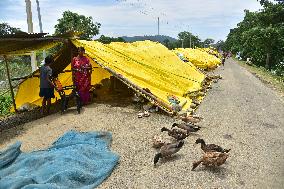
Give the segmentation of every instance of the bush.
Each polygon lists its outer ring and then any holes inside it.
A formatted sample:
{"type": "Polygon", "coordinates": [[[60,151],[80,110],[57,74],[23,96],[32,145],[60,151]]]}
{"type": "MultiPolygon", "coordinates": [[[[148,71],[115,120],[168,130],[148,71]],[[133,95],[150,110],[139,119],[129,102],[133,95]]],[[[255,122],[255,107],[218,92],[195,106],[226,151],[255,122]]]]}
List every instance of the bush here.
{"type": "Polygon", "coordinates": [[[12,99],[10,95],[8,94],[3,94],[5,95],[1,95],[0,98],[0,115],[5,115],[9,113],[10,111],[10,110],[12,103],[12,99]]]}
{"type": "Polygon", "coordinates": [[[284,77],[284,62],[280,62],[280,63],[276,65],[274,70],[273,71],[273,72],[275,75],[284,77]]]}
{"type": "MultiPolygon", "coordinates": [[[[31,72],[30,60],[29,57],[25,56],[20,56],[22,57],[14,57],[9,60],[9,67],[11,78],[18,77],[26,76],[30,74],[31,72]]],[[[2,80],[6,80],[7,78],[5,62],[2,60],[0,60],[0,81],[2,80]]]]}

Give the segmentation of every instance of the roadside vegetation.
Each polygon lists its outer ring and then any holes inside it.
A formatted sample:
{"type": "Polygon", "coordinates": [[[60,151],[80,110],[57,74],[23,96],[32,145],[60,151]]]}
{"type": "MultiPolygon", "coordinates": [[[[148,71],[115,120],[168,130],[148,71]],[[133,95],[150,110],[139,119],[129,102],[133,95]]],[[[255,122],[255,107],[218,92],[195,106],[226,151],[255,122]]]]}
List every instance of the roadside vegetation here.
{"type": "Polygon", "coordinates": [[[254,64],[247,64],[246,61],[242,61],[235,59],[234,60],[236,61],[242,66],[244,67],[258,78],[263,82],[273,88],[277,91],[283,96],[284,96],[284,76],[276,73],[275,71],[273,72],[272,70],[272,72],[268,70],[264,67],[262,66],[258,66],[254,64]]]}

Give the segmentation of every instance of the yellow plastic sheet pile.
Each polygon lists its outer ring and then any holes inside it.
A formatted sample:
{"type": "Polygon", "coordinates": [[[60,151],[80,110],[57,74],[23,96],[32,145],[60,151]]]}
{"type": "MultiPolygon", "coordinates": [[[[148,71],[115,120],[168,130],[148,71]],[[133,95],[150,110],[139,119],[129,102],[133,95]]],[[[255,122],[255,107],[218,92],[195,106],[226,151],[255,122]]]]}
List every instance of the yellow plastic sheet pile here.
{"type": "Polygon", "coordinates": [[[187,110],[192,102],[190,98],[185,95],[188,93],[201,90],[201,84],[205,76],[192,65],[183,62],[174,53],[170,51],[164,46],[158,43],[149,41],[143,41],[131,43],[127,43],[115,42],[107,45],[94,41],[82,41],[72,41],[77,47],[81,46],[85,47],[88,56],[95,59],[104,66],[123,76],[125,78],[141,88],[148,89],[160,100],[167,105],[172,106],[171,97],[177,97],[182,110],[187,110]]]}
{"type": "Polygon", "coordinates": [[[197,67],[201,69],[207,69],[211,70],[216,68],[220,63],[221,65],[221,60],[215,56],[208,53],[207,52],[200,49],[184,48],[180,48],[173,50],[176,54],[180,53],[189,61],[197,67]]]}
{"type": "MultiPolygon", "coordinates": [[[[149,41],[145,41],[130,43],[125,43],[117,42],[106,45],[96,41],[74,40],[71,42],[77,47],[82,46],[85,48],[87,57],[90,59],[94,67],[98,67],[92,72],[92,85],[100,83],[103,78],[108,78],[113,74],[120,77],[121,80],[127,85],[131,84],[147,91],[156,99],[158,99],[158,102],[154,100],[153,103],[158,103],[158,105],[168,112],[174,112],[182,110],[187,110],[190,108],[192,101],[188,95],[190,93],[200,91],[202,88],[202,83],[205,77],[193,64],[184,62],[179,59],[173,51],[169,51],[166,47],[158,43],[149,41]],[[173,107],[178,107],[181,109],[177,110],[173,107]]],[[[36,105],[40,105],[41,101],[39,97],[39,78],[29,78],[20,85],[16,98],[16,102],[17,108],[28,102],[36,105]]],[[[63,86],[72,85],[71,72],[59,73],[59,79],[63,86]]],[[[71,69],[70,63],[65,69],[65,71],[71,69]]],[[[59,100],[59,96],[56,92],[56,96],[59,100]]],[[[130,86],[131,88],[136,89],[130,86]]]]}
{"type": "Polygon", "coordinates": [[[218,50],[212,47],[208,48],[196,48],[201,51],[206,52],[211,55],[213,55],[218,58],[221,59],[222,57],[222,55],[217,51],[218,50]]]}

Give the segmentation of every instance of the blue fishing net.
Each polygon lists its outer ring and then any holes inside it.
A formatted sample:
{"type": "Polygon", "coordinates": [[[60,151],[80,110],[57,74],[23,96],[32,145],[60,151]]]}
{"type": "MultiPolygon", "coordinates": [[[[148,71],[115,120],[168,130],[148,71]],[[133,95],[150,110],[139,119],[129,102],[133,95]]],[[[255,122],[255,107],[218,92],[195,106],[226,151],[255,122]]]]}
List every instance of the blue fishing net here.
{"type": "Polygon", "coordinates": [[[82,133],[74,131],[69,131],[52,144],[52,146],[46,150],[36,151],[29,153],[24,153],[20,151],[21,143],[17,142],[4,151],[0,152],[0,189],[6,189],[10,188],[16,189],[20,188],[27,189],[67,189],[76,188],[89,189],[94,188],[101,183],[109,176],[116,165],[119,159],[118,155],[110,151],[109,147],[112,139],[111,133],[107,132],[96,132],[82,133]]]}

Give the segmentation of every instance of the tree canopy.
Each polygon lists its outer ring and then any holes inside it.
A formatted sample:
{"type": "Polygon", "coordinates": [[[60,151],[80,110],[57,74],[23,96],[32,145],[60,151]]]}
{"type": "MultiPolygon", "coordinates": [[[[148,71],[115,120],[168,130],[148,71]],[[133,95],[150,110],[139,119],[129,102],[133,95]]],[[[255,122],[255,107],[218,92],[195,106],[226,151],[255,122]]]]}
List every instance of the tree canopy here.
{"type": "Polygon", "coordinates": [[[59,24],[55,25],[55,34],[62,34],[71,31],[75,31],[84,33],[80,36],[80,39],[91,40],[93,36],[99,34],[99,29],[101,25],[101,24],[96,22],[94,23],[92,17],[85,17],[87,16],[77,14],[70,11],[65,11],[62,18],[58,19],[58,23],[59,24]]]}
{"type": "Polygon", "coordinates": [[[211,45],[215,42],[215,40],[210,38],[206,38],[208,39],[205,39],[203,43],[205,47],[209,47],[211,45]]]}
{"type": "Polygon", "coordinates": [[[222,40],[218,40],[220,41],[217,41],[217,43],[213,45],[216,49],[220,50],[224,50],[225,44],[226,43],[222,40]]]}
{"type": "Polygon", "coordinates": [[[181,44],[183,40],[183,47],[186,48],[193,47],[191,48],[195,47],[193,46],[200,47],[201,43],[201,39],[198,38],[200,37],[193,35],[191,32],[185,31],[178,33],[179,44],[180,42],[181,44]],[[190,43],[191,41],[191,45],[190,43]]]}
{"type": "Polygon", "coordinates": [[[284,5],[283,1],[272,2],[265,0],[261,0],[260,3],[263,7],[260,11],[252,12],[245,10],[245,16],[243,21],[238,24],[236,28],[232,29],[229,34],[225,44],[225,48],[234,52],[241,52],[242,58],[251,57],[254,63],[260,66],[264,66],[268,68],[272,68],[284,60],[284,5]]]}
{"type": "Polygon", "coordinates": [[[21,31],[19,28],[15,28],[10,26],[9,24],[5,23],[0,23],[0,37],[1,35],[14,34],[21,31]]]}
{"type": "Polygon", "coordinates": [[[125,40],[121,37],[116,38],[104,36],[105,35],[101,35],[99,39],[97,40],[100,42],[106,44],[108,44],[112,42],[125,42],[125,40]]]}

